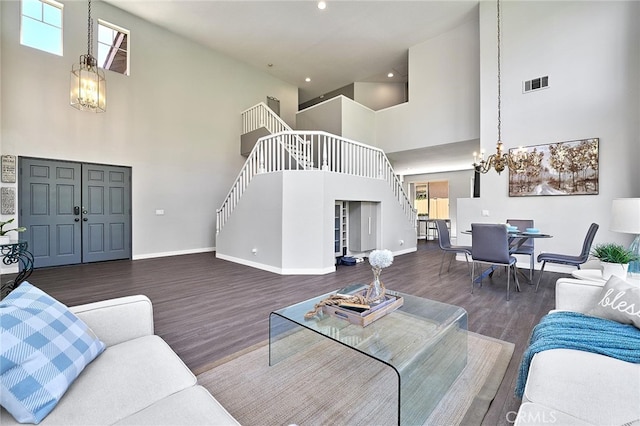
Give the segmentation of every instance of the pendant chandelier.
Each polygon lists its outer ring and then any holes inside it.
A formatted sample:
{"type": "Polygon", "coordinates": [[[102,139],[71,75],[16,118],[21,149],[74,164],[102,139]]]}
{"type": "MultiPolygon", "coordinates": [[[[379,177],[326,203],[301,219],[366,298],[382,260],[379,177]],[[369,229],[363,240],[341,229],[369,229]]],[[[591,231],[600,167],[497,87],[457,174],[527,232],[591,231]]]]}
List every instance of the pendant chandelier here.
{"type": "Polygon", "coordinates": [[[486,173],[493,169],[499,174],[507,167],[514,171],[522,171],[524,168],[526,157],[522,151],[515,155],[503,152],[503,144],[501,140],[501,23],[500,0],[497,0],[497,86],[498,90],[497,95],[497,130],[498,138],[496,146],[496,153],[491,155],[486,160],[484,157],[484,150],[481,150],[480,155],[474,152],[474,161],[473,166],[477,172],[486,173]]]}
{"type": "Polygon", "coordinates": [[[96,58],[92,55],[93,39],[93,23],[91,19],[91,0],[88,0],[88,29],[87,54],[80,56],[79,63],[72,66],[70,82],[70,105],[78,110],[98,113],[106,111],[106,81],[104,71],[98,67],[96,58]]]}

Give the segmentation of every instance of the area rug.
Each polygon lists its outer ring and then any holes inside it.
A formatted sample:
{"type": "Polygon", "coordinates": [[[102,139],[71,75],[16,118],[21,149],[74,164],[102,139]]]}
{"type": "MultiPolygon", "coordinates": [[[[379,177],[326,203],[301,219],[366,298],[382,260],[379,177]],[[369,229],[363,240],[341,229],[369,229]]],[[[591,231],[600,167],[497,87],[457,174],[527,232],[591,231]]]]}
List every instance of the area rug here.
{"type": "MultiPolygon", "coordinates": [[[[397,376],[393,370],[370,358],[329,340],[323,339],[310,344],[302,351],[292,355],[273,366],[269,366],[269,347],[266,341],[219,361],[197,376],[200,383],[243,425],[397,425],[397,376]]],[[[503,378],[513,352],[514,344],[469,332],[467,365],[430,415],[424,424],[433,425],[480,424],[503,378]]]]}

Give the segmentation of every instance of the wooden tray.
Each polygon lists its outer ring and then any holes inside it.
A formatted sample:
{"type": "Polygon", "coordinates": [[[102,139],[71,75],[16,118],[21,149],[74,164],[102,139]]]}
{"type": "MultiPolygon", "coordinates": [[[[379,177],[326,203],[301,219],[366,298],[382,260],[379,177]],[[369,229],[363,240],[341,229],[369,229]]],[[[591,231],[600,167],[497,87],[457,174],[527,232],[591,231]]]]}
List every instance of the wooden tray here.
{"type": "Polygon", "coordinates": [[[404,299],[398,295],[387,294],[385,301],[375,306],[368,310],[361,312],[336,305],[330,306],[322,306],[322,313],[346,320],[353,324],[365,327],[380,318],[392,312],[402,306],[404,302],[404,299]]]}

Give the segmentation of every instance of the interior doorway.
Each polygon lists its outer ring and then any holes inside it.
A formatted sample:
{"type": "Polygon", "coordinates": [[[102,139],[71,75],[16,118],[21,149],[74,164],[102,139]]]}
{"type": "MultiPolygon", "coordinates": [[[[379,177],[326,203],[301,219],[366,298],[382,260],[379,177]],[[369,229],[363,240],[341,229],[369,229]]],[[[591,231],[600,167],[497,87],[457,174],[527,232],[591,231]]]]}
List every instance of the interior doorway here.
{"type": "Polygon", "coordinates": [[[27,240],[29,249],[33,255],[35,268],[131,258],[131,167],[19,157],[19,173],[18,194],[19,224],[27,228],[22,237],[27,240]]]}
{"type": "Polygon", "coordinates": [[[416,182],[415,187],[414,207],[418,213],[418,238],[422,238],[433,239],[435,234],[433,231],[435,227],[434,219],[439,219],[450,220],[449,207],[449,180],[438,180],[440,181],[416,182]]]}
{"type": "Polygon", "coordinates": [[[276,115],[280,116],[280,100],[272,96],[267,96],[267,105],[276,115]]]}
{"type": "Polygon", "coordinates": [[[418,211],[418,215],[425,216],[430,219],[449,219],[449,181],[431,181],[433,182],[416,183],[416,194],[414,202],[414,207],[418,211]]]}

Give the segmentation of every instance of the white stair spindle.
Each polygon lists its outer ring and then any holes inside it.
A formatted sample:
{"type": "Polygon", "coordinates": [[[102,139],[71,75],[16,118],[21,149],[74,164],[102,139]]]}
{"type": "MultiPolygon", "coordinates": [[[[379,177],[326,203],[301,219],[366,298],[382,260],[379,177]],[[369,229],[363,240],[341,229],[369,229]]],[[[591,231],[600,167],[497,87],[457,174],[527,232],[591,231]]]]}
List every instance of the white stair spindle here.
{"type": "Polygon", "coordinates": [[[323,150],[322,170],[327,171],[329,170],[328,163],[327,143],[326,139],[323,144],[323,150]]]}
{"type": "Polygon", "coordinates": [[[263,145],[261,144],[259,148],[259,164],[258,173],[264,173],[265,171],[264,155],[263,150],[263,145]]]}

